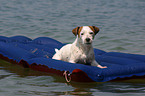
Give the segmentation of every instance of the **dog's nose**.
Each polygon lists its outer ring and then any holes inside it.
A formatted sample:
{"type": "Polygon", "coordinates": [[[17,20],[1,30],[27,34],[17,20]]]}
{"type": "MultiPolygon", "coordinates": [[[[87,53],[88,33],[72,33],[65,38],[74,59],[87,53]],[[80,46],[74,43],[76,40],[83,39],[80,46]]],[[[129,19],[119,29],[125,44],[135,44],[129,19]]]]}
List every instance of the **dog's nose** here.
{"type": "Polygon", "coordinates": [[[86,41],[89,42],[90,40],[90,38],[86,38],[86,41]]]}

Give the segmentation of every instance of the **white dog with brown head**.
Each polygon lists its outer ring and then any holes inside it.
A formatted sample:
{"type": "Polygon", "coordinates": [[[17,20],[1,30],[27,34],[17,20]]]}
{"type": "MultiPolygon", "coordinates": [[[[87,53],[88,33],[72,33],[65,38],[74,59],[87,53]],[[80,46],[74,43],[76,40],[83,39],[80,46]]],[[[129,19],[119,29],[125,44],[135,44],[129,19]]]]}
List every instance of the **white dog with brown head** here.
{"type": "Polygon", "coordinates": [[[95,36],[99,31],[99,28],[94,26],[81,26],[83,27],[78,27],[72,30],[73,34],[78,37],[76,39],[72,44],[68,44],[64,46],[59,50],[56,49],[55,51],[56,51],[55,55],[51,58],[54,59],[70,62],[73,63],[77,63],[89,65],[96,66],[100,68],[107,68],[105,65],[104,67],[98,64],[95,59],[94,50],[92,44],[93,41],[95,36]]]}

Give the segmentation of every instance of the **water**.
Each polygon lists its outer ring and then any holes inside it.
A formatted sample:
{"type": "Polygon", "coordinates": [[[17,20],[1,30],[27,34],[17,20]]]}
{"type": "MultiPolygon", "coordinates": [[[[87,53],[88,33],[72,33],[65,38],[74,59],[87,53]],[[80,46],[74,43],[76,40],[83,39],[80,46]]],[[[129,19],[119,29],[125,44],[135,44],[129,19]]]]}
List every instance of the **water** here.
{"type": "MultiPolygon", "coordinates": [[[[78,26],[89,25],[94,25],[99,27],[100,31],[96,38],[94,42],[94,47],[107,51],[114,51],[128,53],[141,54],[145,55],[145,20],[145,0],[76,0],[69,1],[67,0],[0,0],[0,35],[7,36],[22,35],[34,38],[41,36],[47,36],[58,40],[64,43],[70,43],[74,41],[75,37],[71,32],[72,29],[78,26]]],[[[14,65],[4,66],[8,63],[1,61],[0,64],[0,96],[32,96],[71,95],[87,95],[110,96],[120,96],[124,95],[133,96],[140,96],[145,95],[145,85],[140,81],[136,83],[126,82],[117,82],[95,83],[84,84],[78,83],[74,83],[70,85],[65,85],[63,78],[48,75],[41,74],[36,72],[32,72],[28,69],[22,69],[21,71],[15,70],[14,65]]]]}

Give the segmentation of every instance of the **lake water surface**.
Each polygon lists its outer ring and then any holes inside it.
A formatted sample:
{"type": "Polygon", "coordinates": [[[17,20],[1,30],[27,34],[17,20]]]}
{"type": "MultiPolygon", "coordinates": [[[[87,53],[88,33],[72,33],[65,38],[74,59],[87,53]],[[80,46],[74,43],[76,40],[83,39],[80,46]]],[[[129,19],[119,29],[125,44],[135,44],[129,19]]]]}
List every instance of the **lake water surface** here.
{"type": "MultiPolygon", "coordinates": [[[[75,40],[75,36],[71,32],[72,29],[78,26],[89,25],[94,25],[99,27],[100,31],[96,37],[94,43],[94,47],[106,51],[111,51],[128,53],[141,54],[145,55],[145,0],[70,0],[9,0],[0,0],[0,35],[7,36],[23,35],[32,38],[36,38],[41,36],[45,36],[53,38],[60,41],[64,43],[70,43],[75,40]]],[[[38,72],[35,72],[31,70],[22,68],[18,66],[10,64],[1,60],[0,63],[0,96],[39,96],[72,95],[101,96],[141,96],[145,95],[145,84],[144,80],[131,81],[127,82],[116,82],[94,83],[85,84],[79,83],[66,84],[63,78],[42,73],[38,72]]]]}

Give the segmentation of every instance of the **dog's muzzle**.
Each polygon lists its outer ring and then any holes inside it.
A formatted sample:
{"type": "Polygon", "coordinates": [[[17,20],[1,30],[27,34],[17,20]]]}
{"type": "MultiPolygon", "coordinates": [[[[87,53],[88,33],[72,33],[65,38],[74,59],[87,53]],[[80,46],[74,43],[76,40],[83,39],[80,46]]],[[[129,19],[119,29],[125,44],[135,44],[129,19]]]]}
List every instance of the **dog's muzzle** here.
{"type": "Polygon", "coordinates": [[[90,42],[91,39],[90,38],[86,38],[86,41],[89,42],[90,42]]]}
{"type": "Polygon", "coordinates": [[[90,38],[86,38],[85,41],[86,39],[86,44],[91,44],[92,43],[90,38]]]}

